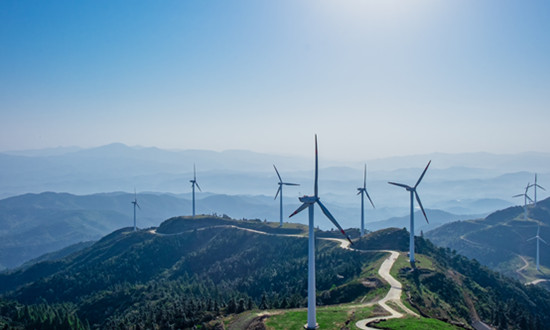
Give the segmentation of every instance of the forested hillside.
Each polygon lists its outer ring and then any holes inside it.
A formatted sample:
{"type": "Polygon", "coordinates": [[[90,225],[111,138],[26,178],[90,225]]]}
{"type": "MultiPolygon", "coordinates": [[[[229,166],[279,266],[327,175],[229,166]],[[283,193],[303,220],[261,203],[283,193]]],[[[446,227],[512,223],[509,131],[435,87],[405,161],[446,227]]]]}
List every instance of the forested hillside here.
{"type": "MultiPolygon", "coordinates": [[[[59,261],[38,263],[26,269],[0,275],[0,288],[7,305],[44,306],[51,309],[62,309],[80,320],[78,324],[88,324],[93,328],[139,326],[146,329],[156,326],[192,327],[224,314],[252,308],[288,308],[305,306],[307,279],[307,239],[298,237],[283,237],[263,234],[232,227],[228,224],[258,229],[275,230],[259,221],[231,221],[219,218],[203,218],[199,220],[172,219],[154,231],[133,231],[129,228],[117,231],[103,238],[92,246],[59,261]]],[[[363,267],[374,259],[381,258],[379,253],[366,258],[359,253],[340,249],[334,242],[318,241],[317,284],[321,304],[351,301],[373,289],[356,283],[363,267]],[[354,286],[354,290],[345,290],[350,285],[354,286]],[[338,291],[346,291],[345,295],[338,294],[338,291]]],[[[5,323],[15,326],[17,322],[9,323],[8,313],[3,314],[5,323]]],[[[298,233],[299,229],[290,227],[289,232],[298,233]]]]}
{"type": "MultiPolygon", "coordinates": [[[[86,329],[123,328],[127,329],[176,328],[187,329],[196,326],[213,329],[232,320],[229,316],[251,310],[275,309],[280,316],[288,309],[306,306],[307,282],[307,239],[302,235],[306,227],[298,225],[286,225],[278,229],[278,224],[259,221],[238,221],[227,218],[209,217],[180,217],[167,220],[159,228],[137,231],[127,228],[116,231],[96,242],[61,259],[40,262],[14,271],[0,274],[0,326],[18,329],[58,329],[63,328],[86,329]]],[[[505,329],[542,329],[550,320],[546,312],[550,306],[550,292],[513,281],[445,248],[440,248],[417,236],[417,268],[413,271],[406,259],[408,236],[407,230],[394,228],[371,233],[355,241],[354,250],[341,249],[338,243],[318,237],[316,258],[317,268],[317,302],[318,306],[342,304],[343,320],[350,319],[345,305],[360,311],[363,299],[381,299],[386,284],[376,275],[379,265],[388,257],[382,250],[390,249],[403,252],[391,271],[404,284],[405,298],[413,308],[423,316],[469,327],[476,320],[505,329]]],[[[335,232],[318,232],[319,236],[333,237],[335,232]]],[[[256,320],[256,324],[263,324],[265,317],[256,320]]]]}
{"type": "Polygon", "coordinates": [[[518,281],[511,279],[489,269],[478,262],[467,258],[447,248],[437,247],[427,240],[417,236],[415,243],[418,254],[416,271],[411,271],[409,263],[403,262],[395,268],[395,272],[399,279],[405,283],[405,287],[408,292],[408,301],[423,315],[435,318],[470,324],[480,320],[501,329],[545,329],[550,320],[550,316],[547,312],[550,307],[550,291],[531,285],[526,286],[518,281]]]}
{"type": "MultiPolygon", "coordinates": [[[[524,208],[517,206],[495,212],[483,219],[454,222],[443,226],[429,232],[424,235],[435,244],[455,250],[460,254],[476,260],[485,265],[521,280],[526,280],[516,271],[525,263],[520,259],[520,255],[534,264],[536,253],[536,241],[527,239],[536,236],[538,227],[540,225],[540,236],[548,242],[550,238],[550,198],[538,202],[536,206],[528,205],[528,218],[524,220],[524,208]]],[[[540,243],[540,262],[543,267],[550,267],[550,246],[540,243]]],[[[539,273],[538,276],[544,276],[544,273],[539,273]]]]}

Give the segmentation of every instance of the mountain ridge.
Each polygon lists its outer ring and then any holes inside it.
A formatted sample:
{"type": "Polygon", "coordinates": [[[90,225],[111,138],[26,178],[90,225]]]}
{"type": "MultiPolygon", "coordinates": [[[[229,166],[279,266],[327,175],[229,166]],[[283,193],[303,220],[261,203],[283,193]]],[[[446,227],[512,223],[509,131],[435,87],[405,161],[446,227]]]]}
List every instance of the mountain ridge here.
{"type": "MultiPolygon", "coordinates": [[[[425,233],[425,236],[437,245],[452,249],[464,255],[477,260],[483,264],[525,282],[538,277],[546,279],[545,273],[538,273],[530,271],[518,272],[515,265],[524,263],[518,258],[523,257],[529,259],[532,266],[535,255],[535,242],[526,240],[535,236],[540,225],[541,237],[550,237],[550,198],[538,201],[537,206],[528,205],[528,219],[524,220],[524,208],[520,206],[514,206],[494,212],[482,219],[461,221],[449,223],[425,233]]],[[[550,269],[550,250],[547,245],[541,244],[540,249],[541,266],[545,269],[550,269]]]]}
{"type": "MultiPolygon", "coordinates": [[[[305,233],[306,227],[301,225],[279,228],[277,223],[214,217],[177,217],[164,221],[159,228],[134,232],[131,228],[124,228],[111,233],[92,245],[57,261],[40,262],[25,269],[0,274],[0,304],[4,307],[0,316],[0,324],[15,324],[3,315],[13,315],[12,319],[22,323],[31,321],[30,317],[22,320],[13,314],[13,310],[35,311],[32,318],[39,325],[72,315],[74,328],[151,327],[168,327],[191,328],[199,325],[205,329],[218,329],[225,318],[247,311],[276,309],[276,316],[295,312],[297,307],[304,307],[306,294],[307,240],[303,237],[277,236],[281,233],[305,233]],[[64,307],[54,317],[37,319],[41,313],[64,307]]],[[[501,327],[536,329],[550,321],[550,317],[544,311],[550,304],[550,292],[507,279],[477,263],[418,237],[416,241],[417,251],[417,267],[413,271],[406,260],[406,253],[401,252],[392,272],[403,284],[408,303],[425,317],[438,319],[448,323],[466,325],[481,321],[501,327]],[[469,310],[468,301],[476,301],[475,313],[469,310]],[[514,311],[522,315],[514,318],[514,311]]],[[[338,309],[348,324],[356,318],[348,310],[358,311],[368,307],[357,302],[365,296],[375,300],[377,290],[387,290],[387,286],[375,275],[379,265],[388,256],[382,251],[361,252],[344,249],[334,242],[318,239],[317,267],[319,312],[323,311],[323,305],[339,304],[338,309]]],[[[371,233],[356,241],[355,248],[373,250],[389,249],[406,252],[408,238],[407,230],[394,228],[371,233]]],[[[372,315],[373,311],[368,309],[360,315],[372,315]]]]}

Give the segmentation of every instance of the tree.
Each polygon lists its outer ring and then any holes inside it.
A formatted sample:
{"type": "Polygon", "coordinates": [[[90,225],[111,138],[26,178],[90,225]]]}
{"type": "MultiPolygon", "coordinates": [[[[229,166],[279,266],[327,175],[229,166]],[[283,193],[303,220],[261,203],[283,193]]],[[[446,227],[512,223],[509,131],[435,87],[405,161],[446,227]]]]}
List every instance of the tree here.
{"type": "Polygon", "coordinates": [[[264,310],[269,308],[267,304],[267,298],[265,293],[262,294],[261,302],[259,306],[260,309],[264,310]]]}

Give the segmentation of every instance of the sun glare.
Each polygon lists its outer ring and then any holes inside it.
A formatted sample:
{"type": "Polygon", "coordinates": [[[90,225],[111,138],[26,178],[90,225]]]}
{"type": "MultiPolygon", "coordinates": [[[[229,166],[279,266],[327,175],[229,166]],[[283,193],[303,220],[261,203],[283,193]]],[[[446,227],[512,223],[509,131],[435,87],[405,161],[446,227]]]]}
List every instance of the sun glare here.
{"type": "Polygon", "coordinates": [[[393,26],[396,27],[406,25],[412,21],[423,21],[433,15],[436,10],[442,6],[442,2],[432,0],[410,1],[386,0],[350,0],[336,1],[325,0],[321,1],[315,1],[313,6],[317,7],[327,19],[331,19],[342,24],[362,24],[384,26],[389,27],[393,26]]]}

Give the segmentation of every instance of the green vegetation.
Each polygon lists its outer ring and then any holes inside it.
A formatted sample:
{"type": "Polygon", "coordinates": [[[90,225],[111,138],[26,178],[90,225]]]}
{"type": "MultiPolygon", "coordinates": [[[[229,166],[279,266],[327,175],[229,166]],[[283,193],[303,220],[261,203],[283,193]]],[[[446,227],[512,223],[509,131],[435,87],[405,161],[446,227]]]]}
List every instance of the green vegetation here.
{"type": "MultiPolygon", "coordinates": [[[[524,283],[539,278],[544,278],[544,274],[530,273],[518,273],[517,270],[525,264],[517,256],[523,256],[529,259],[532,264],[536,253],[536,240],[527,241],[536,234],[540,223],[540,234],[542,238],[550,237],[550,198],[538,202],[536,206],[528,205],[528,220],[523,219],[524,212],[522,207],[516,206],[492,213],[484,219],[453,222],[430,231],[424,235],[435,244],[456,251],[460,254],[476,260],[482,264],[502,273],[507,276],[518,279],[524,283]]],[[[541,243],[540,248],[541,265],[550,267],[550,246],[541,243]]]]}
{"type": "MultiPolygon", "coordinates": [[[[190,329],[194,328],[215,329],[224,323],[228,330],[259,326],[264,322],[269,329],[299,329],[306,322],[307,268],[307,240],[301,237],[276,236],[255,231],[293,233],[303,232],[304,227],[291,225],[280,228],[273,224],[257,220],[235,221],[225,217],[172,218],[155,231],[122,229],[112,233],[94,244],[58,260],[41,262],[14,272],[0,274],[0,326],[18,329],[51,328],[94,329],[113,328],[136,329],[190,329]],[[243,230],[234,226],[245,227],[252,230],[243,230]]],[[[404,303],[435,320],[406,319],[407,329],[413,326],[442,328],[444,321],[468,324],[477,316],[484,322],[502,328],[538,329],[550,322],[550,316],[545,313],[550,307],[550,292],[534,286],[525,287],[457,254],[449,249],[439,248],[421,238],[416,238],[417,268],[412,270],[403,251],[391,271],[404,285],[404,303]]],[[[379,266],[389,255],[385,252],[361,252],[341,249],[336,242],[318,239],[316,252],[318,323],[325,329],[344,328],[354,329],[357,321],[383,313],[378,306],[364,307],[356,304],[384,296],[388,289],[377,275],[379,266]]],[[[372,250],[405,248],[409,233],[399,228],[368,234],[356,243],[372,250]]],[[[389,328],[399,328],[399,322],[389,328]]]]}
{"type": "Polygon", "coordinates": [[[399,260],[396,264],[392,272],[398,271],[398,279],[404,283],[404,288],[408,302],[423,315],[436,319],[453,321],[457,323],[469,324],[471,320],[478,317],[484,322],[502,328],[540,329],[542,325],[550,321],[550,317],[546,312],[546,308],[550,307],[550,292],[533,286],[526,287],[517,281],[511,280],[482,266],[476,261],[471,261],[449,249],[439,248],[418,236],[416,240],[417,260],[416,269],[411,270],[410,266],[399,260]]]}
{"type": "Polygon", "coordinates": [[[423,330],[427,329],[434,330],[451,330],[464,329],[461,327],[455,326],[442,321],[436,319],[424,318],[406,317],[408,318],[395,319],[391,319],[380,322],[375,325],[382,329],[392,329],[423,330]]]}
{"type": "Polygon", "coordinates": [[[408,233],[405,229],[389,228],[369,233],[355,242],[354,247],[358,249],[365,250],[387,250],[408,251],[409,243],[408,233]]]}
{"type": "Polygon", "coordinates": [[[192,230],[204,228],[231,226],[236,226],[253,230],[256,230],[272,234],[277,234],[296,235],[307,234],[307,227],[299,224],[288,223],[284,223],[282,227],[279,227],[279,223],[270,222],[266,222],[259,220],[239,220],[237,221],[225,216],[221,218],[219,217],[204,215],[193,217],[176,217],[166,220],[157,228],[157,232],[161,234],[170,234],[181,233],[192,230]]]}
{"type": "MultiPolygon", "coordinates": [[[[0,292],[4,293],[2,300],[23,306],[71,306],[70,312],[92,328],[155,328],[190,328],[208,323],[215,318],[254,309],[287,309],[305,306],[307,290],[307,239],[269,235],[234,228],[235,225],[262,230],[298,232],[300,227],[278,228],[260,221],[236,221],[211,217],[202,219],[207,225],[198,225],[197,221],[186,218],[172,219],[163,225],[164,234],[155,234],[149,231],[119,230],[105,237],[93,245],[56,262],[42,262],[16,272],[0,274],[0,292]]],[[[377,289],[374,277],[370,286],[362,284],[361,273],[366,266],[381,256],[375,253],[364,254],[339,248],[335,242],[319,240],[317,246],[317,275],[318,305],[350,302],[359,299],[377,289]]]]}
{"type": "MultiPolygon", "coordinates": [[[[356,330],[355,322],[365,318],[371,316],[374,309],[374,307],[366,307],[358,309],[354,308],[350,308],[343,306],[336,307],[332,307],[318,308],[316,316],[320,329],[339,329],[350,326],[356,330]]],[[[307,309],[295,310],[282,313],[278,313],[269,317],[265,323],[268,330],[269,329],[301,329],[307,322],[307,309]]]]}
{"type": "Polygon", "coordinates": [[[88,329],[90,325],[82,322],[76,314],[74,306],[70,304],[62,304],[50,305],[43,303],[29,306],[25,306],[12,301],[0,301],[0,328],[5,329],[88,329]]]}

